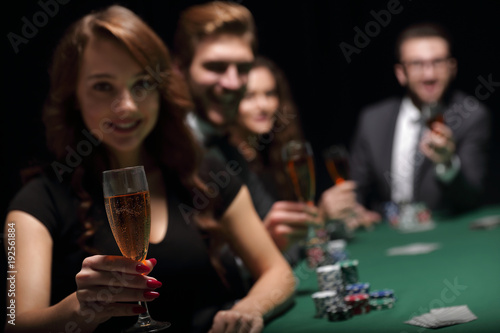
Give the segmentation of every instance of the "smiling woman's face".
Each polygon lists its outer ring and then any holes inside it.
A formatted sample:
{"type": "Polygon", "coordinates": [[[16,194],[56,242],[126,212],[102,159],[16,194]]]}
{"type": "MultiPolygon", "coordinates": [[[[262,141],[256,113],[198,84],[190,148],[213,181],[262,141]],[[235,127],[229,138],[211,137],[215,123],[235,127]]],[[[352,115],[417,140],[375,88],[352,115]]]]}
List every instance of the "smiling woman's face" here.
{"type": "Polygon", "coordinates": [[[274,124],[275,118],[274,116],[277,111],[279,104],[279,100],[276,89],[276,81],[273,75],[269,69],[265,67],[255,67],[250,72],[246,92],[239,106],[239,111],[237,123],[241,128],[248,132],[255,134],[264,134],[270,132],[274,124]]]}
{"type": "Polygon", "coordinates": [[[101,134],[102,142],[114,153],[138,152],[144,140],[152,130],[157,122],[159,110],[159,93],[147,72],[131,56],[124,47],[111,39],[95,37],[88,42],[84,52],[77,83],[77,101],[86,127],[92,132],[101,134]]]}

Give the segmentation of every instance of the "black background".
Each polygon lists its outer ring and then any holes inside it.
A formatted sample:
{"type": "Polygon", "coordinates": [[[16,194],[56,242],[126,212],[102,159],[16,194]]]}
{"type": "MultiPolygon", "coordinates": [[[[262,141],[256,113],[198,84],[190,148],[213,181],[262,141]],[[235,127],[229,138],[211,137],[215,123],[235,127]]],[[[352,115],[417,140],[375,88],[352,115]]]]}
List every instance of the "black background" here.
{"type": "MultiPolygon", "coordinates": [[[[294,98],[299,107],[303,128],[315,151],[319,151],[333,143],[349,143],[360,110],[363,106],[402,91],[393,74],[393,45],[397,33],[410,23],[429,20],[441,23],[448,27],[455,38],[455,53],[459,68],[456,86],[473,96],[479,83],[478,77],[492,76],[493,81],[500,82],[499,62],[500,2],[495,0],[457,1],[416,0],[384,1],[329,1],[309,0],[287,1],[263,1],[239,0],[241,4],[249,8],[254,15],[258,31],[259,52],[273,59],[282,67],[290,82],[294,98]],[[399,2],[400,13],[391,15],[388,24],[373,32],[368,43],[347,61],[339,46],[343,42],[354,46],[356,27],[364,31],[367,24],[373,26],[376,21],[372,13],[387,9],[388,4],[399,2]]],[[[20,169],[47,158],[41,116],[41,107],[48,89],[47,68],[55,45],[69,24],[90,11],[115,3],[121,4],[131,9],[148,22],[170,47],[180,11],[192,4],[205,1],[119,1],[73,0],[58,6],[57,10],[27,43],[19,45],[19,52],[15,52],[7,37],[10,32],[22,35],[23,17],[32,22],[37,13],[43,10],[38,1],[16,1],[4,7],[4,109],[2,113],[2,159],[5,172],[2,176],[3,188],[6,196],[2,201],[2,214],[8,201],[21,185],[18,173],[20,169]]],[[[500,120],[498,109],[500,105],[500,85],[484,102],[491,110],[493,131],[488,196],[490,202],[500,202],[499,185],[499,137],[500,120]]],[[[319,188],[329,187],[329,181],[323,168],[318,167],[319,188]]],[[[44,3],[56,0],[40,0],[44,3]]]]}

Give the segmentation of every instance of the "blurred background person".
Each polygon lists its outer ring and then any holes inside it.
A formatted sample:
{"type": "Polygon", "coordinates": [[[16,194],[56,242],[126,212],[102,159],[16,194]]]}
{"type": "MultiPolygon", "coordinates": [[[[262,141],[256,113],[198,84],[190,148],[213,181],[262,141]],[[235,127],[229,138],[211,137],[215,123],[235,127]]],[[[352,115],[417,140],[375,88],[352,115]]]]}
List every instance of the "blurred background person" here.
{"type": "Polygon", "coordinates": [[[488,147],[490,132],[488,110],[477,99],[453,88],[452,83],[457,73],[457,60],[453,57],[451,38],[443,27],[429,23],[421,23],[410,26],[400,33],[395,48],[397,62],[393,68],[399,84],[407,89],[404,96],[390,98],[365,108],[360,117],[352,146],[352,179],[357,182],[358,200],[362,205],[382,211],[383,202],[392,201],[396,203],[423,202],[432,210],[462,211],[476,207],[481,203],[487,168],[488,147]]]}
{"type": "MultiPolygon", "coordinates": [[[[230,140],[231,144],[236,147],[249,165],[250,169],[257,174],[267,190],[276,200],[274,206],[283,208],[283,212],[277,209],[275,219],[283,219],[286,215],[277,215],[286,213],[286,207],[292,208],[296,203],[296,198],[292,187],[285,171],[285,164],[282,157],[282,148],[289,140],[303,140],[304,136],[300,124],[300,118],[291,94],[288,82],[282,70],[272,60],[258,55],[249,74],[246,92],[239,106],[238,115],[233,123],[229,126],[230,140]]],[[[354,181],[346,181],[324,191],[318,201],[320,220],[349,220],[350,227],[355,228],[360,224],[367,225],[374,222],[378,217],[366,214],[356,202],[354,181]],[[357,218],[352,217],[359,213],[357,218]]],[[[288,232],[283,226],[279,226],[275,232],[288,232]]]]}

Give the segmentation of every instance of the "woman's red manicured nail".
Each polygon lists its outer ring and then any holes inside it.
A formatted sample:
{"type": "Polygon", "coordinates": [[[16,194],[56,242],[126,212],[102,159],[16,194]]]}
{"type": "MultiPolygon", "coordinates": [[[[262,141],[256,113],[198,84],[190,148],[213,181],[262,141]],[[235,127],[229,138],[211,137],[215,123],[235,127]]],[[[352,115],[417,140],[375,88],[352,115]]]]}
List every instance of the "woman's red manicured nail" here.
{"type": "Polygon", "coordinates": [[[147,281],[147,285],[149,288],[153,288],[154,289],[158,288],[162,286],[162,283],[159,281],[151,279],[148,279],[147,281]]]}
{"type": "Polygon", "coordinates": [[[157,262],[158,261],[154,258],[152,258],[148,260],[152,263],[153,267],[156,266],[157,262]]]}
{"type": "Polygon", "coordinates": [[[145,273],[150,271],[149,267],[141,263],[139,264],[137,264],[136,269],[137,272],[141,273],[145,273]]]}
{"type": "Polygon", "coordinates": [[[145,298],[150,299],[154,299],[158,297],[159,297],[159,293],[154,291],[145,291],[147,292],[143,292],[145,293],[143,294],[145,298]]]}

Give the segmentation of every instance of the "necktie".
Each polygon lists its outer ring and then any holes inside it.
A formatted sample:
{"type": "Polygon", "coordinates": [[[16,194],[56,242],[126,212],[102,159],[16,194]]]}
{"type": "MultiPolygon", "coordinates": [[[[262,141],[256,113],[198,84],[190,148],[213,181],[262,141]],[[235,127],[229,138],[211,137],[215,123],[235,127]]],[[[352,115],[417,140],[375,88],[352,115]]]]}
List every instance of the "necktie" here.
{"type": "Polygon", "coordinates": [[[425,117],[420,117],[418,121],[419,130],[418,133],[415,145],[415,148],[413,160],[414,164],[413,177],[413,194],[412,201],[414,202],[420,200],[417,195],[420,181],[421,171],[421,167],[425,159],[425,157],[422,153],[419,147],[424,132],[426,128],[425,123],[425,117]]]}

